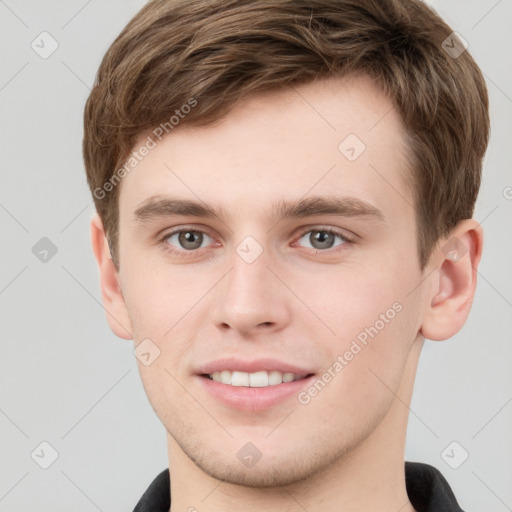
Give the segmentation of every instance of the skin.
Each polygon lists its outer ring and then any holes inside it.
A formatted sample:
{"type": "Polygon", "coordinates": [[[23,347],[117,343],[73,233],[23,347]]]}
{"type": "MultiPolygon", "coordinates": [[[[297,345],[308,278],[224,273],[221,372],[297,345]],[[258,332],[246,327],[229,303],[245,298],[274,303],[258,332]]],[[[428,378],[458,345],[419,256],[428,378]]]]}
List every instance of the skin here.
{"type": "Polygon", "coordinates": [[[463,326],[471,307],[484,235],[476,220],[463,220],[450,235],[462,243],[454,259],[444,248],[449,239],[441,240],[424,271],[419,266],[415,217],[402,122],[390,102],[367,78],[325,79],[290,89],[267,93],[245,100],[220,121],[206,127],[179,126],[163,139],[122,182],[119,197],[119,271],[112,264],[101,221],[97,215],[91,222],[92,245],[99,267],[103,299],[110,327],[119,336],[139,343],[149,337],[161,353],[149,367],[138,361],[141,378],[150,403],[167,431],[173,512],[195,509],[212,511],[245,510],[322,511],[414,510],[406,495],[403,463],[407,418],[418,359],[425,337],[436,341],[451,337],[463,326]],[[247,360],[271,357],[304,367],[321,376],[351,345],[352,341],[397,302],[403,309],[305,406],[294,397],[264,411],[241,411],[227,407],[205,392],[194,373],[197,366],[227,355],[247,360]],[[335,195],[364,201],[381,211],[383,217],[326,214],[278,219],[271,208],[274,202],[335,195]],[[151,197],[166,195],[224,209],[225,220],[191,216],[166,216],[137,221],[135,211],[151,197]],[[337,149],[341,141],[351,132],[365,142],[366,150],[352,163],[337,149]],[[185,250],[176,236],[163,239],[172,229],[206,232],[200,249],[185,250]],[[236,247],[249,235],[261,245],[263,253],[250,265],[236,253],[236,247]],[[314,246],[308,235],[323,228],[336,229],[353,241],[333,237],[333,247],[314,246]],[[236,453],[249,441],[263,454],[253,468],[244,467],[236,453]],[[171,254],[168,247],[185,254],[171,254]]]}

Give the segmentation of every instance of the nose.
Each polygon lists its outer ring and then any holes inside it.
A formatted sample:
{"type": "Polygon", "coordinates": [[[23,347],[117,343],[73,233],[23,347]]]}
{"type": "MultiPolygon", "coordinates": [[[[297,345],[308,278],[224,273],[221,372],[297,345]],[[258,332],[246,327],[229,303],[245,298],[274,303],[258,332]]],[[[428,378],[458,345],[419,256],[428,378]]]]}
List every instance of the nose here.
{"type": "Polygon", "coordinates": [[[268,334],[282,329],[290,322],[290,304],[291,298],[287,289],[267,266],[269,262],[264,253],[251,263],[245,261],[235,253],[232,260],[233,264],[231,269],[216,289],[216,295],[213,302],[213,320],[218,329],[225,331],[233,331],[244,337],[248,337],[260,334],[268,334]]]}

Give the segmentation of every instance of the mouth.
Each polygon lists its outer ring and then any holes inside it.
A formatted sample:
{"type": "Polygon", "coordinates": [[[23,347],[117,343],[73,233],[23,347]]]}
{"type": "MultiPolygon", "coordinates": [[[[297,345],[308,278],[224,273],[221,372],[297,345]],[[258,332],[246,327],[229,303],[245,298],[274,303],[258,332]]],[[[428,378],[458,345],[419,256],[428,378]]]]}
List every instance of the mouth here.
{"type": "Polygon", "coordinates": [[[250,361],[246,361],[234,358],[225,358],[207,364],[198,368],[195,373],[195,377],[200,385],[200,389],[224,407],[252,412],[268,410],[296,398],[301,391],[313,382],[315,374],[307,369],[275,359],[261,359],[250,361]]]}
{"type": "Polygon", "coordinates": [[[306,379],[314,374],[298,374],[291,372],[282,372],[278,370],[252,372],[252,373],[242,371],[230,370],[223,370],[214,372],[210,374],[201,374],[201,376],[210,380],[235,387],[242,387],[261,388],[279,385],[306,379]]]}

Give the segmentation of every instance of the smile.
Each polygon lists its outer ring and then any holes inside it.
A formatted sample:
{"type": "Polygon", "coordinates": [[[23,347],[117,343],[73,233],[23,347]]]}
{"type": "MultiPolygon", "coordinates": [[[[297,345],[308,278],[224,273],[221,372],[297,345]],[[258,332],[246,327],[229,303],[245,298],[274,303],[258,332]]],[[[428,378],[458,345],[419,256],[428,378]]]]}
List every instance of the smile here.
{"type": "Polygon", "coordinates": [[[208,378],[217,382],[237,387],[262,387],[273,386],[285,383],[288,383],[306,378],[308,374],[297,374],[290,372],[281,372],[276,370],[268,371],[259,371],[251,373],[240,371],[221,370],[223,371],[217,371],[211,374],[205,375],[208,378]]]}

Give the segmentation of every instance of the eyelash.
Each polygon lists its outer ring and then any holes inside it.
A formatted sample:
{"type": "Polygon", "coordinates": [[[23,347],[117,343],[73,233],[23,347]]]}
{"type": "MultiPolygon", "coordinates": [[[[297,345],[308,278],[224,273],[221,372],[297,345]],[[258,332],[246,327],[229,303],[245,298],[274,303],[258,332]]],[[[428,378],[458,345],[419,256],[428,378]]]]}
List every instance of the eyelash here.
{"type": "MultiPolygon", "coordinates": [[[[206,235],[213,239],[214,237],[207,232],[198,229],[183,227],[177,230],[166,233],[162,238],[161,241],[164,245],[165,250],[175,256],[193,257],[200,249],[190,250],[188,251],[184,250],[180,251],[169,244],[167,240],[172,236],[179,233],[189,231],[206,235]]],[[[315,254],[336,250],[335,248],[343,245],[346,243],[353,243],[356,241],[351,237],[350,237],[338,230],[331,228],[316,227],[314,228],[310,228],[303,230],[297,238],[298,241],[306,234],[314,231],[331,234],[339,237],[343,242],[343,243],[328,249],[323,250],[321,249],[316,249],[315,254]]]]}

